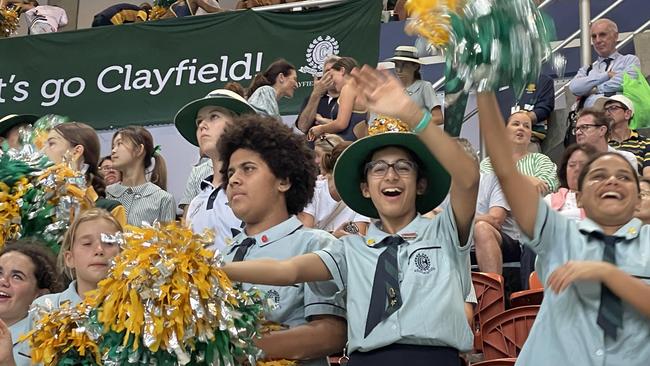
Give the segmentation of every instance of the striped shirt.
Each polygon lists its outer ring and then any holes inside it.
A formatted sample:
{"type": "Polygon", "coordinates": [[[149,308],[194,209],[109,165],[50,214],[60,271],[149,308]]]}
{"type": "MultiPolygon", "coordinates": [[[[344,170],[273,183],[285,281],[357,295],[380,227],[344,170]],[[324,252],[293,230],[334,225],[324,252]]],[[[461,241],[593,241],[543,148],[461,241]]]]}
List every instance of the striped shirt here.
{"type": "MultiPolygon", "coordinates": [[[[559,183],[557,175],[557,167],[548,156],[540,153],[529,153],[518,160],[516,164],[519,172],[524,175],[537,178],[547,184],[550,192],[555,192],[559,187],[559,183]]],[[[480,163],[480,172],[486,174],[494,173],[489,156],[480,163]]]]}
{"type": "Polygon", "coordinates": [[[154,184],[147,181],[145,184],[133,187],[128,187],[118,183],[111,185],[106,188],[106,194],[107,198],[119,201],[125,207],[127,214],[127,222],[129,225],[140,226],[145,222],[152,223],[156,221],[163,222],[167,222],[174,221],[176,216],[174,199],[172,195],[154,184]]]}
{"type": "Polygon", "coordinates": [[[650,167],[650,139],[644,135],[640,135],[637,131],[632,130],[629,138],[621,142],[611,140],[607,143],[615,149],[620,150],[627,151],[635,155],[638,162],[639,170],[641,173],[644,167],[650,167]]]}
{"type": "Polygon", "coordinates": [[[190,203],[201,191],[202,182],[209,176],[213,175],[213,165],[212,160],[206,159],[193,167],[187,180],[184,192],[182,197],[179,203],[179,207],[185,205],[189,205],[190,203]]]}

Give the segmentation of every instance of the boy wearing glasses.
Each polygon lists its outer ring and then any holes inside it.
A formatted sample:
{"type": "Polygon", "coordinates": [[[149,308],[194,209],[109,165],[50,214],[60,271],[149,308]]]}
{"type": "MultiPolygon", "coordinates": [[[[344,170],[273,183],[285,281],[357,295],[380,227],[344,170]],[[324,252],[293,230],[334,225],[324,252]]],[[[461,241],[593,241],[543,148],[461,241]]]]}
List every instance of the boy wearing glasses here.
{"type": "Polygon", "coordinates": [[[635,155],[641,171],[644,175],[650,174],[650,140],[645,136],[640,134],[635,130],[629,128],[630,122],[634,115],[634,105],[632,101],[623,95],[614,95],[608,98],[602,98],[598,100],[597,106],[602,109],[608,117],[612,119],[611,131],[608,143],[612,147],[621,150],[627,151],[635,155]]]}
{"type": "Polygon", "coordinates": [[[434,124],[429,111],[418,108],[405,92],[399,81],[369,67],[352,73],[361,94],[368,100],[370,109],[379,114],[397,116],[402,122],[394,120],[371,130],[381,132],[356,141],[341,154],[334,172],[336,186],[344,202],[354,211],[379,220],[369,226],[367,235],[347,235],[323,250],[282,261],[265,260],[227,264],[225,270],[233,280],[281,285],[333,279],[347,300],[349,366],[378,366],[399,364],[407,360],[409,365],[459,365],[459,352],[472,349],[473,335],[464,314],[464,300],[470,292],[469,251],[479,176],[477,164],[457,143],[434,124]],[[450,196],[450,206],[432,220],[420,215],[429,212],[443,200],[448,192],[450,196]]]}
{"type": "Polygon", "coordinates": [[[623,156],[631,164],[634,169],[638,171],[638,164],[635,155],[630,152],[616,149],[607,143],[611,130],[610,124],[611,120],[604,113],[594,109],[583,109],[578,118],[572,132],[576,137],[576,142],[580,145],[589,145],[594,148],[597,152],[615,152],[623,156]]]}

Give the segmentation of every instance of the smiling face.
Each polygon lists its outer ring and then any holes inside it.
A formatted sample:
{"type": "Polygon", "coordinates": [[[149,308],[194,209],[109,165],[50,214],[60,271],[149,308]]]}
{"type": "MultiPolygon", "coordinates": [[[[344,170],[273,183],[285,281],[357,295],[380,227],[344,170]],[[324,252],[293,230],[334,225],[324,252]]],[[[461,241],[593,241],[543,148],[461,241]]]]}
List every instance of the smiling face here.
{"type": "Polygon", "coordinates": [[[101,233],[113,235],[118,231],[113,223],[103,218],[98,218],[80,223],[76,229],[71,249],[64,252],[65,265],[70,268],[74,269],[79,288],[96,288],[98,282],[106,277],[110,266],[110,262],[119,252],[119,246],[114,243],[106,243],[101,240],[101,233]]]}
{"type": "Polygon", "coordinates": [[[278,91],[279,97],[283,97],[292,98],[296,89],[298,88],[297,78],[297,74],[295,70],[291,69],[287,75],[279,74],[276,80],[276,88],[278,91]]]}
{"type": "Polygon", "coordinates": [[[417,180],[417,169],[410,154],[403,149],[395,147],[389,147],[376,151],[372,156],[366,175],[367,182],[360,184],[363,196],[371,199],[382,220],[411,220],[416,214],[416,196],[425,192],[426,184],[424,179],[417,180]],[[400,164],[400,167],[394,165],[385,170],[386,165],[400,164]]]}
{"type": "Polygon", "coordinates": [[[223,133],[225,126],[233,120],[233,114],[229,111],[221,107],[213,106],[206,106],[199,110],[196,117],[196,127],[197,125],[196,135],[201,154],[209,156],[212,158],[218,157],[216,146],[219,139],[223,133]]]}
{"type": "Polygon", "coordinates": [[[26,317],[31,303],[39,296],[44,292],[38,288],[37,280],[35,276],[35,265],[29,257],[16,251],[12,251],[4,254],[0,257],[0,318],[10,326],[26,317]]]}
{"type": "Polygon", "coordinates": [[[610,21],[602,20],[594,22],[591,28],[591,38],[594,49],[599,56],[603,57],[607,57],[614,53],[618,36],[617,32],[610,21]]]}
{"type": "Polygon", "coordinates": [[[230,206],[234,214],[249,226],[265,221],[271,213],[270,207],[274,208],[283,207],[286,212],[285,193],[289,190],[290,186],[287,181],[276,177],[258,152],[242,148],[237,150],[231,155],[228,170],[228,181],[226,192],[230,206]]]}
{"type": "Polygon", "coordinates": [[[510,139],[515,145],[521,145],[527,147],[530,142],[532,131],[532,122],[530,118],[527,114],[522,112],[517,113],[513,114],[509,117],[507,125],[507,132],[510,139]]]}
{"type": "Polygon", "coordinates": [[[613,153],[601,156],[585,167],[586,171],[577,196],[579,206],[583,207],[587,217],[604,226],[625,225],[633,216],[635,211],[640,203],[639,190],[635,171],[623,156],[613,153]]]}

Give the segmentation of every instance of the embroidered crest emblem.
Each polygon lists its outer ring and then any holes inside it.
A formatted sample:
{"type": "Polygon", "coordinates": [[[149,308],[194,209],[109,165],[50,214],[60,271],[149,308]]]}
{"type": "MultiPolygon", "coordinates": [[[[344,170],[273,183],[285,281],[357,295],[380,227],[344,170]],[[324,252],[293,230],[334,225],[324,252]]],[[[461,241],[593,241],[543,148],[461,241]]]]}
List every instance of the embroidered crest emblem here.
{"type": "Polygon", "coordinates": [[[414,261],[416,268],[416,272],[423,273],[429,273],[434,269],[431,260],[427,254],[423,253],[417,253],[415,257],[414,261]]]}
{"type": "Polygon", "coordinates": [[[318,76],[322,75],[324,61],[330,56],[339,54],[339,42],[333,37],[328,35],[326,36],[319,36],[311,42],[306,51],[306,60],[309,65],[300,67],[298,71],[302,73],[318,76]]]}
{"type": "Polygon", "coordinates": [[[280,296],[279,292],[274,289],[270,289],[272,290],[268,290],[266,294],[268,299],[274,302],[274,307],[280,308],[280,296]]]}

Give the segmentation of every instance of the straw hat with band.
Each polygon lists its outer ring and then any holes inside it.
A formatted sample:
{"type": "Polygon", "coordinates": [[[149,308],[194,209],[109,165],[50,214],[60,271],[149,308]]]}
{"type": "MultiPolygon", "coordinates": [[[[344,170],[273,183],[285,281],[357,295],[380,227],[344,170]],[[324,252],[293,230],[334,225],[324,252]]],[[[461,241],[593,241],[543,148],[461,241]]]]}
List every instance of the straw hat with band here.
{"type": "Polygon", "coordinates": [[[7,132],[12,128],[21,124],[32,124],[38,120],[38,116],[34,115],[25,114],[21,115],[15,114],[10,114],[0,119],[0,135],[4,135],[7,132]]]}
{"type": "Polygon", "coordinates": [[[359,139],[345,149],[337,161],[334,171],[334,179],[337,190],[343,201],[354,211],[362,215],[373,218],[379,218],[378,212],[370,198],[363,197],[360,186],[363,178],[365,165],[370,159],[374,152],[387,147],[398,147],[409,151],[419,159],[420,170],[427,181],[425,192],[416,198],[416,210],[422,214],[430,211],[439,205],[444,199],[448,193],[451,179],[448,173],[440,164],[420,138],[400,121],[392,118],[384,117],[379,117],[369,126],[369,136],[359,139]]]}
{"type": "Polygon", "coordinates": [[[394,56],[386,60],[391,62],[398,61],[403,61],[421,64],[423,63],[419,60],[417,48],[413,46],[398,46],[394,52],[394,56]]]}
{"type": "Polygon", "coordinates": [[[200,109],[207,106],[221,107],[239,115],[247,113],[255,113],[254,109],[250,106],[246,100],[238,94],[232,91],[225,89],[218,89],[211,92],[203,98],[192,101],[181,108],[176,115],[174,119],[175,126],[181,135],[189,142],[196,146],[199,146],[196,136],[197,127],[196,120],[197,115],[200,109]]]}

